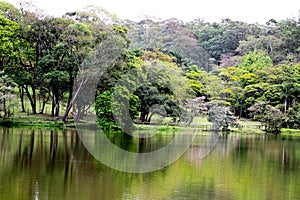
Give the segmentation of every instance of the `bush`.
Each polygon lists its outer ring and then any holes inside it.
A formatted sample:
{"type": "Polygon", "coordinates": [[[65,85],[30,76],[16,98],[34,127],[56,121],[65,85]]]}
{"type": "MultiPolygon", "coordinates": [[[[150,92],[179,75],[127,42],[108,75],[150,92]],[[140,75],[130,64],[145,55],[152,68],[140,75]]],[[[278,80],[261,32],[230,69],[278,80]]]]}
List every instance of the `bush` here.
{"type": "Polygon", "coordinates": [[[133,119],[137,118],[138,112],[138,97],[130,94],[128,90],[124,87],[115,87],[114,94],[110,91],[106,91],[101,94],[97,96],[96,100],[95,109],[97,117],[97,122],[101,129],[108,131],[109,130],[121,130],[126,132],[131,131],[133,124],[133,119]]]}
{"type": "Polygon", "coordinates": [[[263,101],[261,101],[256,103],[248,109],[251,113],[253,117],[253,119],[260,121],[265,128],[265,131],[270,132],[279,133],[282,127],[284,122],[285,116],[280,110],[275,107],[272,106],[263,101]]]}

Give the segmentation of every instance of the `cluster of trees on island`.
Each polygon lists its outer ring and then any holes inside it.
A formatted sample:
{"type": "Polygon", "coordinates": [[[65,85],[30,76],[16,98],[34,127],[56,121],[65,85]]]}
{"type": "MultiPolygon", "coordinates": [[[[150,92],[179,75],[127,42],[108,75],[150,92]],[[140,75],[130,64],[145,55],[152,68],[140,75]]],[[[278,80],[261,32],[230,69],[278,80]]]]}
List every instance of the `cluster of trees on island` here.
{"type": "Polygon", "coordinates": [[[83,85],[76,86],[75,80],[85,83],[79,75],[91,70],[101,72],[97,87],[95,108],[100,124],[112,128],[129,123],[124,109],[129,112],[132,119],[149,123],[154,114],[177,118],[181,121],[189,121],[192,114],[208,113],[208,120],[220,119],[216,128],[234,125],[233,116],[251,118],[261,121],[267,130],[277,131],[282,127],[299,128],[300,124],[300,44],[300,19],[289,19],[278,21],[271,19],[265,25],[253,24],[225,19],[218,23],[212,23],[197,19],[189,22],[183,22],[177,19],[161,20],[146,19],[138,22],[120,19],[102,8],[91,6],[81,11],[68,12],[61,17],[49,17],[30,3],[22,3],[19,9],[6,2],[0,2],[0,89],[1,117],[6,118],[11,117],[13,104],[18,98],[22,113],[25,112],[25,101],[30,102],[31,114],[44,113],[46,104],[52,104],[51,116],[58,118],[60,114],[62,105],[66,112],[62,118],[65,122],[71,108],[77,112],[78,118],[91,107],[82,103],[74,104],[77,92],[86,90],[83,85]],[[115,122],[117,117],[120,122],[117,126],[115,122]]]}

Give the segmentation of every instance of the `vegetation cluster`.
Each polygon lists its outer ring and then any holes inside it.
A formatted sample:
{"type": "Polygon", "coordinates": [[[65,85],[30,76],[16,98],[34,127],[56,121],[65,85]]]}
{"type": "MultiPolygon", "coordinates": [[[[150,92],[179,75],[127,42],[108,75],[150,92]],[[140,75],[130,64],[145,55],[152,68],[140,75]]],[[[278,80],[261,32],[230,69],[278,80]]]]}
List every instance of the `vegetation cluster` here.
{"type": "Polygon", "coordinates": [[[191,123],[195,116],[206,115],[216,129],[222,128],[226,130],[230,127],[238,127],[236,118],[247,118],[261,121],[266,131],[277,132],[283,127],[296,129],[300,128],[300,18],[277,21],[271,18],[266,24],[253,24],[225,19],[218,23],[212,23],[197,19],[189,22],[183,22],[177,19],[158,21],[149,18],[138,22],[120,19],[102,8],[90,6],[80,11],[69,12],[61,17],[48,16],[32,4],[27,2],[21,3],[19,9],[6,2],[0,2],[0,90],[1,118],[6,119],[13,117],[17,106],[21,112],[28,112],[28,106],[31,114],[44,114],[47,106],[51,106],[51,116],[56,120],[67,121],[71,111],[74,118],[81,119],[89,113],[95,111],[98,118],[99,125],[108,129],[121,129],[128,132],[134,123],[149,123],[155,119],[169,117],[173,123],[191,123]],[[96,94],[90,94],[91,85],[95,85],[96,94]],[[96,99],[95,104],[89,103],[89,98],[96,99]]]}

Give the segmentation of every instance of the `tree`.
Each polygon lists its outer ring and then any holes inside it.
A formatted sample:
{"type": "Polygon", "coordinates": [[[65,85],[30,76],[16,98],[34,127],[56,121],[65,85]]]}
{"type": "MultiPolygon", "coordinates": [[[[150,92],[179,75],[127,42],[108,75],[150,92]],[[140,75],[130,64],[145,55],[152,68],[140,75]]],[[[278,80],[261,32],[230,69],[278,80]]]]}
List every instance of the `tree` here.
{"type": "Polygon", "coordinates": [[[108,90],[96,96],[95,109],[97,117],[97,121],[100,127],[101,128],[106,131],[115,130],[121,130],[127,133],[130,133],[133,124],[133,120],[138,116],[138,97],[134,95],[130,94],[130,92],[124,87],[120,87],[116,86],[118,87],[113,88],[113,92],[108,90]]]}
{"type": "Polygon", "coordinates": [[[282,49],[286,50],[284,51],[286,56],[291,58],[290,60],[293,64],[298,63],[300,59],[299,56],[300,48],[299,50],[300,40],[300,19],[298,16],[298,19],[291,19],[283,20],[277,23],[276,29],[276,33],[281,36],[281,37],[284,43],[282,49]]]}
{"type": "Polygon", "coordinates": [[[79,70],[80,65],[91,50],[93,42],[92,43],[93,37],[88,25],[79,23],[75,24],[70,24],[70,22],[65,20],[61,20],[53,29],[61,29],[61,33],[58,35],[58,39],[55,44],[53,48],[49,50],[47,54],[41,58],[38,64],[41,68],[42,73],[44,74],[43,78],[45,83],[43,88],[40,89],[40,91],[48,91],[52,99],[52,117],[53,115],[56,119],[59,115],[60,101],[64,99],[62,98],[65,91],[69,93],[67,108],[71,102],[74,84],[74,80],[76,77],[79,70]]]}
{"type": "MultiPolygon", "coordinates": [[[[78,82],[78,73],[80,74],[85,70],[90,71],[92,67],[88,64],[84,64],[84,61],[91,55],[94,46],[98,44],[95,37],[93,36],[92,29],[90,25],[79,22],[77,23],[72,23],[68,25],[62,35],[62,40],[59,45],[60,57],[63,58],[61,62],[64,67],[66,73],[68,73],[68,83],[67,90],[69,94],[67,102],[67,108],[62,119],[63,123],[67,122],[67,118],[76,98],[76,94],[74,97],[74,92],[75,94],[79,93],[73,89],[77,87],[74,85],[76,78],[78,82]]],[[[86,81],[82,79],[78,86],[81,86],[76,90],[81,90],[83,85],[81,84],[86,81]]],[[[83,112],[80,109],[79,113],[83,112]]]]}
{"type": "Polygon", "coordinates": [[[2,16],[12,21],[18,22],[21,21],[22,17],[22,16],[19,10],[12,5],[12,4],[2,1],[0,1],[0,16],[2,16]]]}
{"type": "MultiPolygon", "coordinates": [[[[24,90],[30,102],[33,114],[37,114],[37,99],[39,91],[44,90],[45,88],[45,83],[43,77],[44,74],[51,70],[46,68],[51,66],[49,61],[48,65],[44,65],[42,60],[46,60],[52,52],[60,38],[60,37],[65,26],[65,23],[59,19],[49,17],[41,18],[32,17],[32,16],[23,20],[22,26],[20,31],[19,40],[20,46],[13,46],[18,49],[17,55],[14,63],[10,65],[5,68],[6,73],[19,85],[22,105],[23,108],[24,90]]],[[[50,61],[51,59],[47,60],[50,61]]]]}
{"type": "Polygon", "coordinates": [[[205,91],[206,80],[207,80],[208,75],[205,71],[201,70],[194,70],[186,73],[186,79],[187,77],[189,87],[188,88],[188,93],[192,96],[201,97],[199,96],[207,95],[205,91]]]}
{"type": "Polygon", "coordinates": [[[263,51],[257,50],[254,51],[248,54],[243,57],[239,66],[237,66],[241,69],[246,70],[251,73],[254,73],[258,70],[260,70],[264,68],[265,67],[269,67],[273,66],[271,58],[267,56],[266,55],[263,51]]]}
{"type": "Polygon", "coordinates": [[[234,115],[230,110],[230,108],[223,105],[218,104],[212,105],[208,111],[208,121],[212,123],[212,129],[214,130],[218,130],[222,127],[222,131],[229,131],[229,127],[236,128],[240,128],[240,125],[237,119],[234,115]]]}
{"type": "Polygon", "coordinates": [[[224,80],[227,87],[228,92],[229,96],[227,101],[231,103],[230,104],[234,110],[234,113],[240,117],[241,117],[246,113],[247,109],[247,101],[244,101],[250,96],[246,96],[248,95],[248,91],[247,89],[252,85],[258,82],[257,77],[257,75],[253,73],[250,73],[246,70],[241,69],[238,67],[229,66],[229,67],[221,69],[219,74],[217,75],[223,80],[224,80]]]}
{"type": "Polygon", "coordinates": [[[260,50],[264,51],[272,60],[274,64],[291,63],[295,64],[295,63],[299,62],[299,45],[300,41],[299,34],[300,31],[299,26],[299,18],[297,19],[289,19],[278,21],[272,19],[267,22],[266,25],[262,25],[258,27],[258,34],[249,34],[245,39],[241,40],[239,45],[236,51],[241,55],[245,55],[251,52],[251,51],[260,50]]]}
{"type": "MultiPolygon", "coordinates": [[[[24,85],[30,82],[31,77],[29,77],[25,70],[21,69],[20,64],[20,60],[24,57],[20,55],[22,55],[22,48],[28,44],[22,39],[21,35],[21,25],[16,22],[10,20],[5,17],[0,16],[0,70],[4,70],[6,74],[10,76],[19,87],[21,102],[22,107],[22,111],[25,112],[24,99],[24,85]]],[[[10,9],[10,7],[5,4],[4,7],[8,8],[1,11],[5,12],[10,12],[6,9],[10,9]]]]}
{"type": "Polygon", "coordinates": [[[253,119],[260,121],[264,126],[264,128],[267,132],[271,132],[278,133],[282,127],[283,125],[285,116],[284,115],[280,110],[275,107],[274,107],[263,101],[259,101],[261,102],[257,102],[252,106],[248,109],[251,113],[253,115],[253,119]]]}
{"type": "Polygon", "coordinates": [[[298,129],[300,128],[300,105],[298,102],[295,106],[291,107],[287,110],[286,116],[286,120],[284,124],[286,126],[284,127],[298,129]]]}
{"type": "Polygon", "coordinates": [[[97,95],[97,96],[95,104],[95,110],[97,117],[97,122],[101,128],[109,130],[118,128],[114,120],[112,111],[111,106],[111,93],[110,91],[106,91],[99,95],[97,95]]]}
{"type": "Polygon", "coordinates": [[[283,73],[282,74],[281,93],[283,99],[284,109],[284,113],[286,113],[286,112],[291,105],[295,104],[299,94],[300,90],[300,64],[297,64],[293,65],[281,65],[283,73]]]}
{"type": "Polygon", "coordinates": [[[8,19],[7,18],[0,15],[0,70],[3,70],[6,65],[12,64],[18,53],[20,45],[20,26],[19,24],[8,19]]]}
{"type": "Polygon", "coordinates": [[[138,88],[135,92],[135,95],[137,95],[139,99],[139,103],[140,119],[143,122],[150,122],[151,118],[149,115],[150,111],[150,108],[154,105],[158,105],[162,104],[163,98],[163,96],[159,94],[158,88],[151,86],[147,85],[149,86],[142,86],[138,88]]]}
{"type": "Polygon", "coordinates": [[[69,78],[67,73],[63,71],[61,71],[57,69],[53,69],[52,71],[45,74],[44,74],[43,78],[47,87],[48,88],[49,88],[52,93],[53,101],[54,116],[56,118],[58,118],[60,109],[60,99],[64,98],[63,97],[63,93],[67,91],[68,85],[69,84],[66,80],[70,79],[69,78]]]}
{"type": "Polygon", "coordinates": [[[240,41],[238,48],[235,50],[241,55],[246,55],[254,51],[259,50],[266,52],[267,52],[267,55],[271,58],[273,62],[277,64],[283,60],[285,59],[284,53],[283,50],[283,44],[282,38],[276,35],[262,34],[257,37],[253,36],[252,35],[247,38],[247,40],[240,41]]]}
{"type": "Polygon", "coordinates": [[[197,65],[199,69],[207,67],[208,59],[208,54],[198,41],[197,35],[187,28],[183,22],[179,20],[175,19],[170,19],[163,21],[156,21],[149,19],[146,20],[143,20],[137,23],[132,22],[128,23],[129,33],[129,37],[131,41],[130,48],[132,49],[153,50],[157,48],[169,55],[176,57],[177,60],[180,64],[180,59],[184,58],[185,62],[197,65]]]}
{"type": "MultiPolygon", "coordinates": [[[[208,110],[209,105],[208,104],[205,100],[206,99],[205,96],[201,96],[203,97],[197,97],[193,99],[189,99],[185,100],[184,105],[185,108],[188,108],[185,110],[190,110],[190,113],[186,112],[184,116],[180,118],[182,118],[186,117],[191,119],[190,122],[191,123],[194,117],[202,115],[206,115],[208,110]]],[[[186,120],[181,120],[184,121],[186,120]]]]}
{"type": "Polygon", "coordinates": [[[227,90],[225,82],[221,80],[221,78],[215,75],[211,74],[207,77],[207,79],[205,85],[205,92],[208,96],[208,99],[212,101],[222,100],[226,101],[228,97],[227,93],[231,91],[229,91],[227,90]]]}
{"type": "Polygon", "coordinates": [[[240,41],[246,39],[247,35],[256,35],[258,27],[254,25],[247,24],[243,22],[230,20],[231,19],[223,19],[221,23],[210,23],[197,19],[187,25],[198,37],[198,39],[202,47],[209,53],[210,57],[214,60],[214,64],[219,65],[223,56],[230,54],[234,56],[237,55],[236,49],[238,46],[240,41]]]}
{"type": "Polygon", "coordinates": [[[171,57],[167,55],[157,51],[145,51],[142,56],[144,60],[145,64],[144,77],[142,81],[138,83],[136,91],[134,92],[139,98],[140,105],[139,110],[141,113],[140,120],[150,122],[151,118],[154,114],[161,114],[163,116],[179,117],[181,112],[180,104],[185,97],[187,85],[187,81],[183,75],[183,71],[174,61],[171,57]],[[158,107],[165,111],[159,113],[158,107]]]}
{"type": "Polygon", "coordinates": [[[12,116],[13,115],[13,111],[11,109],[11,105],[10,101],[15,99],[14,90],[15,84],[7,75],[6,76],[2,70],[0,73],[0,103],[2,103],[2,109],[0,109],[1,110],[4,112],[3,117],[3,119],[6,119],[12,116]]]}
{"type": "MultiPolygon", "coordinates": [[[[67,44],[68,52],[72,64],[69,67],[69,75],[70,83],[69,92],[70,96],[68,100],[68,106],[62,119],[63,123],[67,121],[67,116],[73,106],[76,101],[78,95],[87,84],[88,86],[90,81],[98,80],[101,74],[101,79],[98,84],[98,89],[102,92],[110,89],[104,82],[115,75],[120,74],[117,70],[123,67],[121,63],[123,62],[121,58],[125,53],[128,46],[128,40],[126,34],[126,30],[121,27],[118,19],[113,15],[102,8],[94,7],[88,7],[84,12],[68,12],[65,17],[70,19],[75,22],[71,24],[64,35],[64,43],[67,44]],[[106,86],[101,90],[102,84],[106,86]]],[[[81,107],[82,103],[77,102],[79,106],[78,108],[78,113],[83,113],[92,105],[84,105],[85,108],[81,107]]],[[[84,101],[82,97],[79,101],[84,101]]]]}

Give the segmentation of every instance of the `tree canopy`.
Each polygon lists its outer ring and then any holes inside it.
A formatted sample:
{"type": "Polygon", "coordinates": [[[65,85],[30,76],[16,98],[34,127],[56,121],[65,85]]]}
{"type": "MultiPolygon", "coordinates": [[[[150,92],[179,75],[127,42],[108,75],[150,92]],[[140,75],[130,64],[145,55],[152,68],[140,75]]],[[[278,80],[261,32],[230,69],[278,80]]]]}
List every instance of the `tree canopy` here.
{"type": "MultiPolygon", "coordinates": [[[[22,3],[18,9],[6,2],[0,2],[0,66],[1,76],[0,87],[3,96],[18,93],[23,113],[26,105],[30,105],[32,114],[44,113],[47,105],[51,105],[51,115],[56,119],[61,118],[66,123],[70,111],[76,112],[78,119],[94,107],[88,103],[88,99],[77,94],[91,95],[87,91],[92,81],[97,78],[96,93],[90,96],[96,99],[96,113],[101,120],[122,127],[129,123],[125,119],[114,116],[108,105],[114,105],[118,113],[125,113],[124,107],[129,106],[131,121],[151,122],[153,116],[158,115],[175,118],[185,118],[189,109],[183,107],[191,102],[208,103],[206,107],[198,104],[197,109],[208,110],[212,117],[216,107],[209,106],[209,103],[216,102],[225,106],[224,110],[225,121],[233,116],[249,118],[253,117],[253,109],[265,101],[264,112],[265,117],[273,115],[283,119],[281,125],[274,128],[275,132],[280,127],[299,127],[300,54],[300,31],[299,18],[277,21],[272,19],[264,24],[251,24],[244,22],[225,19],[218,23],[196,19],[187,23],[177,19],[159,20],[147,19],[137,22],[121,19],[102,8],[91,6],[81,10],[71,11],[60,17],[47,16],[32,4],[22,3]],[[120,109],[112,102],[112,98],[123,99],[119,103],[120,109]],[[15,85],[13,92],[8,85],[15,85]],[[117,118],[114,122],[111,118],[117,118]]],[[[7,105],[4,97],[1,101],[7,117],[7,105]]],[[[221,125],[226,129],[229,121],[221,125]]],[[[266,121],[270,119],[260,118],[266,121]]]]}

